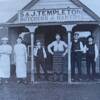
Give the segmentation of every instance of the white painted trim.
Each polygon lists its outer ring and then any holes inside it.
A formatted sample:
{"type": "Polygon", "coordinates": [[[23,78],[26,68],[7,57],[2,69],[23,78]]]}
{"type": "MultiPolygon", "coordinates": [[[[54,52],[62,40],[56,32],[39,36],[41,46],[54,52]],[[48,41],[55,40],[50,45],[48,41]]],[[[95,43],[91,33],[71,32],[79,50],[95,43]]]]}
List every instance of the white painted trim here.
{"type": "Polygon", "coordinates": [[[33,52],[34,54],[33,50],[34,46],[34,40],[35,28],[36,30],[37,26],[24,26],[26,27],[30,30],[31,36],[31,82],[34,83],[35,83],[35,75],[34,77],[35,70],[35,66],[34,57],[33,52]]]}

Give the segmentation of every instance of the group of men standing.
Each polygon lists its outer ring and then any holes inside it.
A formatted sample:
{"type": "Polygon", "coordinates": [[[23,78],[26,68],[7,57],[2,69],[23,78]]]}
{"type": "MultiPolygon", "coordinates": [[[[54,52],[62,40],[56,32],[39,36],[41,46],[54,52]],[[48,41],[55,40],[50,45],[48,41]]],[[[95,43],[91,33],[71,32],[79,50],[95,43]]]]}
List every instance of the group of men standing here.
{"type": "MultiPolygon", "coordinates": [[[[65,42],[61,40],[61,36],[58,34],[56,34],[56,40],[49,44],[47,48],[48,48],[48,52],[52,55],[53,59],[53,71],[54,79],[55,81],[60,80],[62,81],[63,80],[63,76],[64,58],[67,53],[68,53],[68,49],[72,50],[71,51],[71,64],[72,68],[71,66],[72,82],[75,78],[75,70],[77,67],[78,73],[78,79],[79,81],[82,80],[82,72],[81,65],[83,54],[84,52],[86,55],[86,59],[87,75],[89,80],[91,75],[90,71],[92,67],[92,78],[94,78],[96,74],[96,60],[98,56],[98,49],[95,43],[94,42],[94,38],[91,36],[90,35],[87,39],[87,42],[84,46],[83,44],[80,40],[79,38],[79,34],[78,33],[74,33],[74,35],[72,41],[71,46],[68,46],[65,42]]],[[[37,41],[37,45],[35,50],[36,64],[37,72],[40,73],[39,70],[39,68],[41,65],[45,73],[46,79],[48,78],[45,62],[45,60],[47,57],[46,51],[44,47],[44,45],[43,47],[40,41],[37,41]]]]}
{"type": "MultiPolygon", "coordinates": [[[[60,77],[56,77],[59,75],[61,77],[62,77],[63,71],[64,58],[63,60],[64,57],[67,53],[67,48],[68,48],[67,44],[63,41],[62,42],[61,38],[59,34],[56,35],[56,40],[49,44],[48,47],[48,51],[53,57],[53,68],[54,80],[56,80],[60,77]]],[[[48,78],[47,71],[45,63],[45,59],[47,58],[46,49],[45,51],[44,45],[43,47],[40,41],[37,41],[36,45],[36,49],[35,47],[34,52],[36,60],[36,67],[38,75],[39,77],[40,75],[40,69],[39,71],[40,67],[41,66],[45,73],[45,76],[47,80],[48,78]]]]}
{"type": "Polygon", "coordinates": [[[26,47],[22,42],[22,38],[20,37],[16,40],[16,44],[14,46],[14,51],[12,47],[12,46],[8,44],[8,39],[9,38],[5,37],[1,39],[2,44],[0,46],[0,84],[2,83],[2,79],[4,79],[4,82],[7,83],[8,83],[8,79],[10,78],[10,64],[11,66],[10,61],[10,56],[12,53],[13,50],[14,52],[14,62],[16,66],[16,77],[18,78],[17,83],[20,83],[22,81],[24,83],[26,83],[26,80],[25,80],[27,76],[27,67],[26,69],[27,65],[26,67],[27,61],[27,51],[26,47]]]}
{"type": "MultiPolygon", "coordinates": [[[[49,53],[52,55],[53,59],[53,71],[54,81],[62,81],[63,79],[63,72],[64,62],[64,58],[68,52],[68,49],[72,50],[71,51],[71,66],[72,80],[76,79],[75,78],[75,70],[77,67],[78,71],[78,79],[81,80],[82,71],[81,66],[82,58],[82,54],[85,53],[86,55],[86,59],[87,75],[89,79],[91,75],[90,70],[92,67],[92,76],[94,77],[96,73],[95,68],[96,70],[96,60],[98,56],[98,49],[95,43],[94,42],[94,38],[91,36],[90,35],[87,39],[87,45],[86,43],[83,47],[83,43],[79,40],[79,35],[78,33],[74,33],[74,34],[71,45],[70,46],[66,44],[67,43],[61,40],[61,36],[58,34],[56,34],[55,39],[55,41],[51,42],[48,46],[47,48],[49,53]]],[[[16,43],[14,46],[14,50],[13,48],[14,54],[14,60],[16,67],[16,77],[18,78],[17,83],[24,82],[22,83],[27,83],[26,79],[27,77],[27,49],[25,45],[25,44],[22,43],[22,38],[20,37],[18,37],[17,41],[16,39],[16,43]]],[[[8,38],[5,37],[1,39],[2,44],[0,46],[0,83],[2,82],[2,78],[6,79],[5,80],[5,83],[8,83],[8,78],[10,78],[10,56],[12,52],[12,48],[11,45],[8,44],[8,38]]],[[[34,50],[35,63],[36,67],[37,77],[38,80],[40,77],[40,66],[43,69],[46,80],[48,80],[48,73],[47,68],[45,64],[45,59],[47,59],[47,54],[44,45],[43,46],[40,40],[37,40],[36,43],[36,45],[33,50],[34,50]]]]}

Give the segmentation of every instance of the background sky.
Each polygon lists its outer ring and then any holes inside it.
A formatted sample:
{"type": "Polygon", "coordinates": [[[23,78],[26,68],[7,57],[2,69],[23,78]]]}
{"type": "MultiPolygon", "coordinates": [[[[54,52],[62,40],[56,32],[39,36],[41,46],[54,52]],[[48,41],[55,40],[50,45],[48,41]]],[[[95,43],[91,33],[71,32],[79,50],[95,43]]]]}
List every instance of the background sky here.
{"type": "MultiPolygon", "coordinates": [[[[10,18],[12,18],[10,17],[17,13],[17,11],[21,9],[23,7],[32,0],[0,0],[0,23],[2,23],[6,21],[10,18]]],[[[100,0],[79,0],[82,2],[95,12],[99,17],[100,15],[100,0]]]]}

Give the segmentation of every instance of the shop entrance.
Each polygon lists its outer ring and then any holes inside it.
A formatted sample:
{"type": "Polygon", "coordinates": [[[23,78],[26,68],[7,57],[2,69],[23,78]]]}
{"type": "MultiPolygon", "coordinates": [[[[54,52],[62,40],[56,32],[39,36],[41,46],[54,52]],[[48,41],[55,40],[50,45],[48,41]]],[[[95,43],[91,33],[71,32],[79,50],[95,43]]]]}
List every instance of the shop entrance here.
{"type": "MultiPolygon", "coordinates": [[[[55,40],[55,38],[56,34],[60,34],[61,38],[61,40],[65,41],[67,44],[68,39],[67,38],[67,32],[65,28],[59,25],[55,25],[57,26],[40,26],[36,29],[35,34],[35,41],[38,40],[40,40],[43,45],[44,47],[45,45],[46,53],[47,53],[46,66],[48,71],[49,77],[50,79],[52,77],[53,69],[52,63],[53,63],[52,55],[50,54],[49,53],[47,49],[48,45],[55,40]]],[[[67,66],[68,63],[67,54],[64,58],[64,64],[63,69],[64,75],[63,79],[64,81],[67,80],[67,72],[68,64],[67,66]]]]}
{"type": "MultiPolygon", "coordinates": [[[[46,66],[49,76],[50,80],[52,80],[53,72],[53,68],[52,64],[53,62],[52,55],[48,53],[47,47],[51,42],[55,40],[55,36],[56,34],[60,34],[61,38],[61,40],[65,41],[68,45],[68,36],[67,31],[63,26],[59,25],[50,25],[48,26],[38,26],[38,28],[36,28],[34,36],[34,45],[35,47],[36,40],[40,40],[44,47],[45,47],[47,55],[47,58],[45,64],[46,62],[46,66]]],[[[78,25],[74,27],[73,28],[71,36],[73,39],[73,35],[75,32],[79,32],[80,36],[81,36],[80,38],[81,42],[85,45],[87,40],[87,35],[86,37],[87,32],[91,33],[88,35],[92,35],[95,39],[95,41],[98,47],[99,50],[100,46],[100,40],[98,39],[100,35],[99,32],[98,30],[97,32],[97,25],[78,25]]],[[[9,33],[9,35],[10,43],[13,47],[16,42],[16,39],[19,35],[20,34],[23,32],[29,32],[29,30],[24,27],[23,29],[23,27],[19,28],[20,27],[16,28],[18,27],[14,28],[10,28],[9,33]]],[[[29,47],[31,48],[31,36],[30,34],[26,34],[24,37],[24,42],[26,45],[28,49],[28,74],[30,78],[31,72],[31,49],[29,49],[29,47]]],[[[63,81],[67,81],[68,77],[67,78],[68,74],[68,56],[67,54],[64,58],[64,65],[63,69],[64,75],[63,81]]],[[[86,59],[84,54],[82,57],[82,76],[83,74],[82,79],[84,79],[80,82],[88,81],[85,79],[87,78],[86,73],[86,59]]],[[[100,54],[96,62],[96,65],[97,79],[100,79],[100,65],[99,67],[100,63],[100,54]]],[[[42,68],[41,69],[41,80],[40,80],[41,82],[44,78],[44,74],[42,68]]],[[[13,53],[11,59],[13,65],[13,53]]],[[[35,77],[37,73],[35,69],[35,77]]],[[[12,72],[14,73],[13,69],[12,72]]],[[[36,70],[36,65],[35,68],[36,70]]],[[[14,68],[13,66],[12,68],[14,68]]],[[[35,78],[36,80],[36,77],[35,78]]]]}

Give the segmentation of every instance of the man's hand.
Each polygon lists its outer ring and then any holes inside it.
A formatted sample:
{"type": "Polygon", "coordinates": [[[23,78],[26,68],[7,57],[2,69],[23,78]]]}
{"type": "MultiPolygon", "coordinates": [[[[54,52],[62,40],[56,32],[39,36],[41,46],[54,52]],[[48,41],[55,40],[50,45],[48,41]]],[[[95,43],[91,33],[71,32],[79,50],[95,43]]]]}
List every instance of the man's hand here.
{"type": "Polygon", "coordinates": [[[62,56],[64,57],[66,54],[67,53],[63,53],[62,56]]]}
{"type": "Polygon", "coordinates": [[[94,60],[96,63],[96,58],[94,60]]]}
{"type": "Polygon", "coordinates": [[[89,49],[90,48],[85,49],[88,51],[89,49]]]}
{"type": "Polygon", "coordinates": [[[75,52],[81,51],[83,50],[75,50],[75,52]]]}
{"type": "Polygon", "coordinates": [[[47,56],[45,56],[44,59],[47,59],[47,56]]]}
{"type": "Polygon", "coordinates": [[[53,51],[52,53],[51,51],[51,55],[54,55],[53,51]]]}

